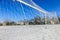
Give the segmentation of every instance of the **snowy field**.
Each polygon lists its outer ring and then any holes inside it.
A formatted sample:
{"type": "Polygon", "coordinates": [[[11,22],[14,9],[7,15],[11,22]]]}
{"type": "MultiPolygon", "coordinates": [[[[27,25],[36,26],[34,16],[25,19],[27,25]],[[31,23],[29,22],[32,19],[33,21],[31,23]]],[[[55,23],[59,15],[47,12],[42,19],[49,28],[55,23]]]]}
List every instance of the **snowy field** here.
{"type": "Polygon", "coordinates": [[[34,25],[36,26],[30,25],[31,26],[25,25],[27,26],[0,26],[0,40],[60,40],[60,25],[34,25]]]}

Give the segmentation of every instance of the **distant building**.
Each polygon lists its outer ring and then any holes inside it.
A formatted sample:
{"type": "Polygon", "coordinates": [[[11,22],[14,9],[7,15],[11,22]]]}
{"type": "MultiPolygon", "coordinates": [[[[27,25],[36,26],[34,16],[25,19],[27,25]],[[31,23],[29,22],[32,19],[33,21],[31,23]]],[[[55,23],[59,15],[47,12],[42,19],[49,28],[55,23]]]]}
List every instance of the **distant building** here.
{"type": "Polygon", "coordinates": [[[24,25],[24,22],[22,21],[18,22],[15,23],[18,25],[24,25]]]}

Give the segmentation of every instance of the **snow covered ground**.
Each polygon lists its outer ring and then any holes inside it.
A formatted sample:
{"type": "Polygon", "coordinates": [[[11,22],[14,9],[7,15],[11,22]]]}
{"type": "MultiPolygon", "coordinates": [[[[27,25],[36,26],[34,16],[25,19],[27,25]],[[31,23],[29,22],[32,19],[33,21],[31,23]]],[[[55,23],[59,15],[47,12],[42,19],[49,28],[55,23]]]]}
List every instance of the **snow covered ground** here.
{"type": "Polygon", "coordinates": [[[30,25],[31,26],[27,25],[25,26],[0,26],[0,40],[60,40],[60,25],[34,25],[36,26],[30,25]]]}

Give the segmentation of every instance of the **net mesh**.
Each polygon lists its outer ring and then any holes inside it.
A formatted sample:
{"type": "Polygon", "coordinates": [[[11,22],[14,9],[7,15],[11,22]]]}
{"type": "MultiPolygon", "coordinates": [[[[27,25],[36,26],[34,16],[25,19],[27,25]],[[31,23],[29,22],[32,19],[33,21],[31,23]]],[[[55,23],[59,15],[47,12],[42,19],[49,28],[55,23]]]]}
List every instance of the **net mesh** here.
{"type": "Polygon", "coordinates": [[[55,24],[59,22],[58,17],[57,19],[57,15],[54,11],[54,13],[50,13],[43,9],[35,3],[34,4],[33,0],[26,0],[28,1],[24,0],[1,0],[0,3],[0,21],[2,22],[10,20],[9,21],[19,22],[23,21],[26,22],[26,21],[31,23],[32,24],[36,23],[37,24],[55,24]],[[33,23],[30,22],[35,22],[33,23]]]}

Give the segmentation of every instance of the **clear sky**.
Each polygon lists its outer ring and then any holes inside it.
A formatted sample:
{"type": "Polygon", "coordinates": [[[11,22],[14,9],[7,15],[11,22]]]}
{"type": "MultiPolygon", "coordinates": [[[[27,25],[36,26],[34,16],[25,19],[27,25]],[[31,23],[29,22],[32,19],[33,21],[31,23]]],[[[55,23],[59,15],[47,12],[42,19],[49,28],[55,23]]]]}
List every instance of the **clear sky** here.
{"type": "Polygon", "coordinates": [[[35,2],[44,9],[51,12],[56,11],[59,17],[60,17],[60,0],[36,0],[38,1],[34,0],[34,2],[35,2]]]}
{"type": "MultiPolygon", "coordinates": [[[[34,18],[36,16],[41,14],[38,14],[39,12],[37,12],[37,10],[35,10],[23,4],[22,5],[24,7],[24,11],[22,11],[21,5],[20,5],[21,3],[17,2],[16,0],[14,3],[12,0],[0,0],[0,19],[2,21],[8,19],[8,20],[19,21],[19,20],[24,20],[25,19],[25,16],[27,17],[27,19],[31,19],[31,18],[34,18]],[[23,12],[27,13],[24,15],[23,12]],[[33,13],[35,13],[33,14],[33,13]],[[34,11],[33,10],[34,10],[34,11]],[[36,13],[37,13],[37,14],[36,13]]],[[[44,9],[50,12],[53,12],[56,11],[58,16],[60,16],[60,0],[33,0],[38,5],[41,6],[44,9]]],[[[26,0],[26,1],[28,1],[26,0]]]]}

